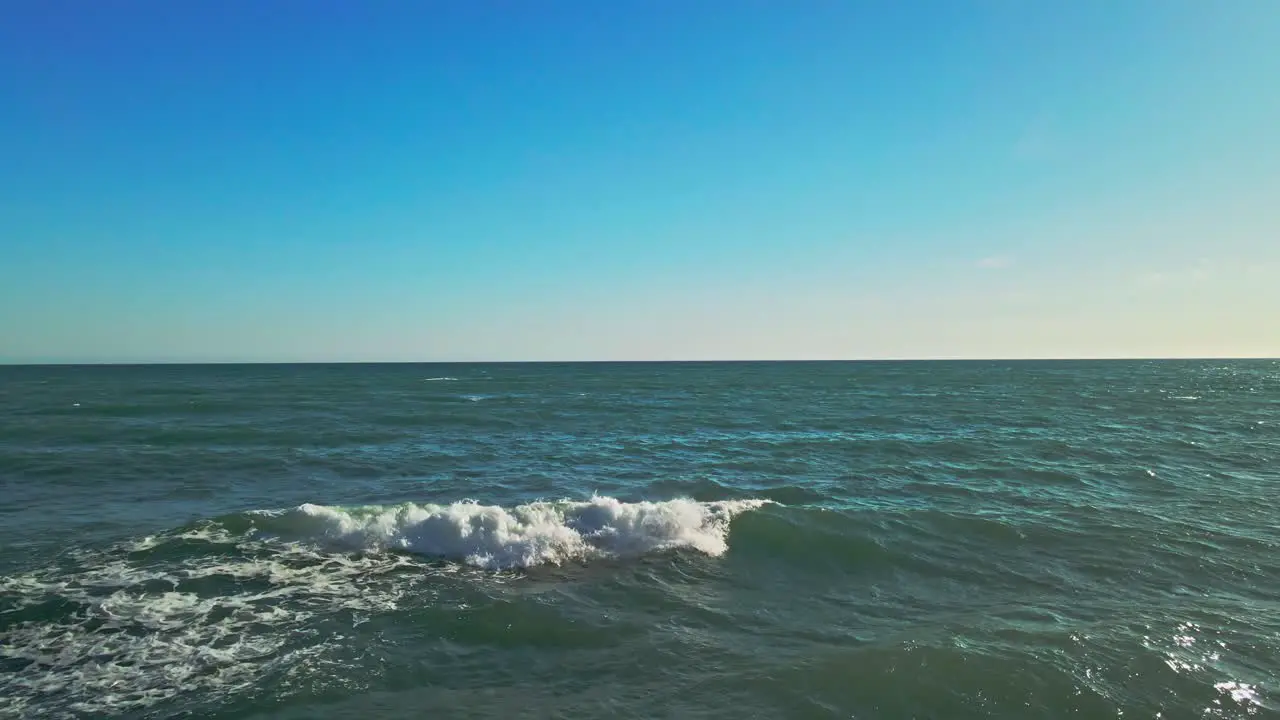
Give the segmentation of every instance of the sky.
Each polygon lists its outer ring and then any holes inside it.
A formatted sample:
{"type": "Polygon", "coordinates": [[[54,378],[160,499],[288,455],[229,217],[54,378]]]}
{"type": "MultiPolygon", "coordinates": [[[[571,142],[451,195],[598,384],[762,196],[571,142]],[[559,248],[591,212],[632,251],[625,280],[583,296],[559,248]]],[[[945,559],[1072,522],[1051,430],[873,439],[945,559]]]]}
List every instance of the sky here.
{"type": "Polygon", "coordinates": [[[363,0],[45,0],[7,3],[0,27],[0,362],[624,360],[1280,356],[1280,3],[1257,0],[1002,0],[875,2],[799,0],[363,0]]]}

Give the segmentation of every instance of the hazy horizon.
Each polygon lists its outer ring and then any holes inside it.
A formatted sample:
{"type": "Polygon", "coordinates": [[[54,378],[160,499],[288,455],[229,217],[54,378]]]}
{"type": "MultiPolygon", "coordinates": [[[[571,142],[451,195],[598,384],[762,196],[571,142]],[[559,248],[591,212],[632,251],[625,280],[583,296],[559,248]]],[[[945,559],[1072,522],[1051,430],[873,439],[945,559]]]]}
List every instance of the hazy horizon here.
{"type": "Polygon", "coordinates": [[[0,362],[331,362],[1280,357],[1280,209],[1280,5],[1264,3],[1110,2],[843,4],[560,2],[535,5],[165,3],[142,0],[126,4],[28,3],[11,9],[0,34],[0,185],[0,362]]]}
{"type": "Polygon", "coordinates": [[[1280,356],[1189,356],[1171,357],[1097,356],[1059,357],[1046,356],[1042,357],[889,357],[867,358],[725,358],[651,359],[645,360],[621,359],[460,360],[222,360],[53,360],[36,362],[0,360],[0,366],[13,367],[92,366],[117,367],[177,366],[340,365],[521,365],[672,364],[728,364],[737,363],[778,364],[831,363],[979,363],[992,362],[1031,363],[1143,362],[1280,361],[1280,356]]]}

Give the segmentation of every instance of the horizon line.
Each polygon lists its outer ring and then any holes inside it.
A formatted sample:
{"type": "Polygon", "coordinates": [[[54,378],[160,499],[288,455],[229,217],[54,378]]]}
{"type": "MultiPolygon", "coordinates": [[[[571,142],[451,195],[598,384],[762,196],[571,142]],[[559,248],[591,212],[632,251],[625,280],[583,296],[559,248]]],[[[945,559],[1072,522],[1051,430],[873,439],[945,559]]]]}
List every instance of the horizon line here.
{"type": "Polygon", "coordinates": [[[919,363],[968,362],[1096,362],[1105,361],[1128,362],[1153,361],[1280,361],[1280,356],[1245,355],[1235,356],[1098,356],[949,357],[825,358],[725,359],[570,359],[544,360],[151,360],[129,361],[104,360],[48,361],[41,362],[0,360],[0,367],[169,367],[202,366],[384,365],[609,365],[632,364],[718,364],[919,363]]]}

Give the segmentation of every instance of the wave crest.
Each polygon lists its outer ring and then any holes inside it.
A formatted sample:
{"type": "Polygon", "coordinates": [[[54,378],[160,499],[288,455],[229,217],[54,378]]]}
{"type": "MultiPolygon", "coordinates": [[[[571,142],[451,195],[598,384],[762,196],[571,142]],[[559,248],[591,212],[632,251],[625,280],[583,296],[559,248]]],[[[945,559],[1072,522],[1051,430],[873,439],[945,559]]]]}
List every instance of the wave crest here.
{"type": "Polygon", "coordinates": [[[458,561],[484,569],[520,568],[587,560],[598,557],[626,557],[685,547],[714,557],[725,553],[731,519],[738,514],[764,505],[766,500],[699,502],[687,499],[628,503],[601,495],[584,502],[537,502],[510,508],[468,502],[440,505],[407,503],[395,506],[342,507],[306,504],[292,510],[263,513],[255,524],[260,532],[291,540],[312,541],[363,551],[398,550],[458,561]]]}

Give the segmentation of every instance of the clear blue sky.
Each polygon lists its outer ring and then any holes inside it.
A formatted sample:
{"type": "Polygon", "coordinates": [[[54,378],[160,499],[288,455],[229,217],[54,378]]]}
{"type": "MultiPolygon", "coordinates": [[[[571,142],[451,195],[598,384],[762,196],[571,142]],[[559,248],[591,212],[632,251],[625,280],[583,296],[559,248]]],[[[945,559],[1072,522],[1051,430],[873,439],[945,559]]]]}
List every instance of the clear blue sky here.
{"type": "Polygon", "coordinates": [[[0,28],[0,361],[631,359],[1280,355],[1280,1],[1122,0],[880,2],[628,0],[562,2],[258,0],[32,1],[6,3],[0,28]]]}

